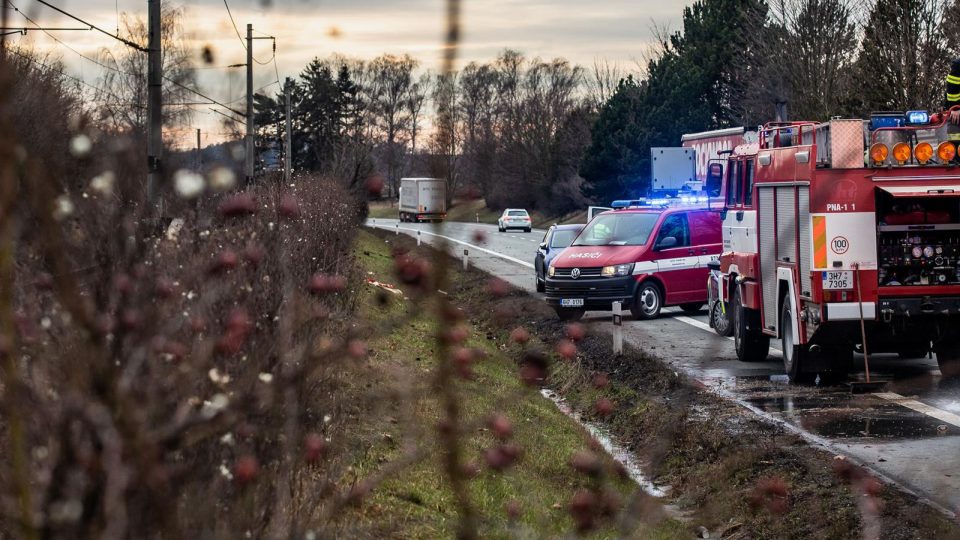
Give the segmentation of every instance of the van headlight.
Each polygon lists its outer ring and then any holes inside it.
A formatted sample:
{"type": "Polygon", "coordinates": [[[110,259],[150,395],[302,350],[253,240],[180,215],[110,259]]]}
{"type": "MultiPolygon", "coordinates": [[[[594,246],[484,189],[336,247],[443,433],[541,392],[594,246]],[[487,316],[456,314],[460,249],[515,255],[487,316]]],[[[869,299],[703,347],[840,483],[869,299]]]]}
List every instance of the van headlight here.
{"type": "Polygon", "coordinates": [[[551,264],[548,268],[548,277],[554,277],[555,273],[555,267],[551,264]]]}
{"type": "Polygon", "coordinates": [[[602,268],[601,275],[605,277],[620,277],[630,275],[633,271],[634,267],[634,263],[630,263],[626,264],[622,264],[610,266],[606,266],[602,268]]]}

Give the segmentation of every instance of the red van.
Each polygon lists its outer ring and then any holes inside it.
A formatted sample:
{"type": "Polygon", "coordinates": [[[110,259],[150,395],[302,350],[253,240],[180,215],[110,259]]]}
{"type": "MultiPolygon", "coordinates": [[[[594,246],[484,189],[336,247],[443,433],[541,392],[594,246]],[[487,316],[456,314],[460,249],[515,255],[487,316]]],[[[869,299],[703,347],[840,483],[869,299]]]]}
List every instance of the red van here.
{"type": "Polygon", "coordinates": [[[718,258],[722,250],[721,221],[718,210],[711,210],[706,205],[644,206],[638,205],[601,213],[591,220],[570,246],[549,265],[545,287],[546,300],[563,320],[579,320],[587,310],[611,311],[613,302],[620,301],[638,319],[657,318],[662,307],[676,305],[691,313],[699,311],[709,298],[705,285],[709,271],[707,263],[718,258]]]}

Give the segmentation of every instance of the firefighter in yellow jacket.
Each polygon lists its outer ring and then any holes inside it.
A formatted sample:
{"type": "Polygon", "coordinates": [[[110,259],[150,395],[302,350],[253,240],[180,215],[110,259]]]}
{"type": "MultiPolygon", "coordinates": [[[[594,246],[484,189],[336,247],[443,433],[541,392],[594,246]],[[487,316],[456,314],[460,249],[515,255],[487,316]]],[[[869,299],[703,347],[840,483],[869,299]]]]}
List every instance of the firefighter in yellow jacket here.
{"type": "MultiPolygon", "coordinates": [[[[951,107],[960,106],[960,58],[953,60],[950,71],[946,77],[946,90],[945,109],[949,110],[951,107]]],[[[950,119],[952,124],[960,125],[960,109],[950,111],[950,119]]],[[[951,138],[955,138],[956,134],[952,134],[951,138]]]]}

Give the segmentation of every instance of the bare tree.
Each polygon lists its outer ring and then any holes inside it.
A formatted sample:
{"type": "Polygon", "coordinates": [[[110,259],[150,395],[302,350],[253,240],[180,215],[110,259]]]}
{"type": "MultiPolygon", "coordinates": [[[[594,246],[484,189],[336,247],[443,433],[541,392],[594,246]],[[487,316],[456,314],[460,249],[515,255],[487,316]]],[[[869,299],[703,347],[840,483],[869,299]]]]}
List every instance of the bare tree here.
{"type": "Polygon", "coordinates": [[[615,92],[620,80],[625,76],[624,71],[618,63],[602,58],[595,58],[592,65],[589,75],[588,84],[589,99],[593,104],[597,108],[607,101],[615,92]]]}
{"type": "Polygon", "coordinates": [[[447,203],[451,203],[461,184],[462,175],[460,170],[461,142],[462,132],[460,128],[461,120],[461,111],[458,105],[458,99],[459,87],[456,72],[444,75],[439,75],[434,87],[433,100],[436,106],[435,125],[435,132],[432,139],[433,155],[431,166],[431,174],[437,177],[446,178],[448,186],[447,193],[447,203]]]}
{"type": "Polygon", "coordinates": [[[852,4],[849,0],[780,0],[772,3],[767,19],[755,21],[756,27],[746,30],[749,46],[743,55],[746,68],[739,72],[744,88],[744,98],[736,109],[742,123],[753,124],[771,120],[779,112],[798,118],[825,119],[832,115],[849,113],[853,84],[854,63],[856,59],[857,33],[852,4]]]}
{"type": "MultiPolygon", "coordinates": [[[[99,84],[102,122],[107,128],[119,131],[145,132],[147,117],[147,88],[148,54],[122,45],[116,49],[102,49],[100,55],[101,63],[108,67],[102,76],[99,84]]],[[[161,16],[163,85],[163,123],[168,126],[185,123],[192,113],[189,108],[175,104],[192,100],[192,93],[185,88],[193,86],[194,78],[190,53],[184,41],[182,24],[183,10],[164,3],[161,16]]],[[[145,20],[141,17],[123,13],[121,21],[121,36],[146,48],[149,36],[149,29],[145,20]]]]}
{"type": "Polygon", "coordinates": [[[494,133],[497,114],[497,107],[494,99],[497,75],[490,65],[485,64],[469,63],[459,75],[459,108],[461,112],[461,126],[466,173],[471,183],[482,191],[491,183],[494,158],[497,143],[494,133]]]}
{"type": "Polygon", "coordinates": [[[421,129],[420,127],[423,120],[422,113],[423,106],[431,90],[432,76],[428,73],[423,73],[417,78],[415,82],[411,85],[407,102],[407,106],[410,119],[410,129],[411,153],[416,153],[417,147],[417,136],[421,129]]]}
{"type": "Polygon", "coordinates": [[[396,195],[400,176],[407,152],[407,144],[410,140],[410,131],[411,117],[409,105],[411,89],[414,83],[413,72],[418,67],[418,61],[409,56],[382,55],[373,60],[368,67],[371,84],[369,88],[372,108],[378,131],[379,153],[384,165],[391,194],[396,195]]]}
{"type": "Polygon", "coordinates": [[[859,77],[862,82],[862,100],[864,109],[906,110],[912,108],[940,109],[944,102],[945,76],[949,69],[950,61],[960,53],[960,3],[955,0],[877,0],[865,25],[859,65],[859,77]]]}

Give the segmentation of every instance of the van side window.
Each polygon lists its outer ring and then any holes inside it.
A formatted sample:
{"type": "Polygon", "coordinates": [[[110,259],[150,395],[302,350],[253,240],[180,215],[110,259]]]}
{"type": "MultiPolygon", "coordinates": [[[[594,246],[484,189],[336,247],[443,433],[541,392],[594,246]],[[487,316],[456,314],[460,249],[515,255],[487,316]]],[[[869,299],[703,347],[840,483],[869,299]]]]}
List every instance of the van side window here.
{"type": "Polygon", "coordinates": [[[740,176],[739,175],[739,162],[734,160],[729,160],[727,168],[727,191],[726,202],[727,206],[733,206],[739,203],[740,176]]]}
{"type": "Polygon", "coordinates": [[[665,238],[670,237],[676,238],[677,242],[674,247],[685,247],[690,245],[690,235],[686,213],[679,213],[667,216],[663,222],[660,228],[655,245],[660,244],[665,238]]]}
{"type": "Polygon", "coordinates": [[[754,159],[749,159],[744,162],[744,173],[743,204],[748,207],[752,207],[752,194],[755,172],[755,163],[754,159]]]}

